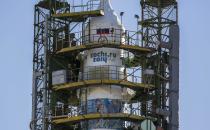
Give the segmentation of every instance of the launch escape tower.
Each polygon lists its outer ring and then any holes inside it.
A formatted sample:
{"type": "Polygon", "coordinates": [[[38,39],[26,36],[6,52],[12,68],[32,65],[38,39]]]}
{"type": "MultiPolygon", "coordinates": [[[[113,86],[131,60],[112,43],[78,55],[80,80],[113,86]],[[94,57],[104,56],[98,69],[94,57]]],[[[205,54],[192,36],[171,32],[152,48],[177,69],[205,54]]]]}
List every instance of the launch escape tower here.
{"type": "Polygon", "coordinates": [[[179,130],[178,106],[179,94],[179,40],[178,11],[176,0],[140,0],[141,9],[141,21],[138,23],[141,29],[137,31],[130,31],[124,28],[110,4],[109,0],[41,0],[35,5],[34,24],[34,42],[33,65],[33,82],[32,105],[32,120],[30,124],[31,130],[179,130]]]}

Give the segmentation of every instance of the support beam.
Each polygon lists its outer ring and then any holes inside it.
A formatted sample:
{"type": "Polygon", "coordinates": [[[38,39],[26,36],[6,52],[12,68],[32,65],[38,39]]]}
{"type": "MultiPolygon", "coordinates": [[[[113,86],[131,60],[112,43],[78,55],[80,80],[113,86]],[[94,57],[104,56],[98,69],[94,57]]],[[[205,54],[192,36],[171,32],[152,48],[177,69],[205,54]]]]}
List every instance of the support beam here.
{"type": "Polygon", "coordinates": [[[32,88],[32,120],[30,124],[30,129],[32,130],[36,130],[36,124],[35,126],[36,122],[35,124],[36,121],[35,121],[37,118],[37,113],[36,115],[37,107],[36,109],[37,103],[37,88],[36,85],[37,87],[36,82],[37,75],[36,77],[36,72],[33,71],[33,76],[32,81],[33,79],[32,88]]]}
{"type": "Polygon", "coordinates": [[[170,27],[170,43],[172,46],[172,48],[170,50],[170,72],[171,74],[170,79],[170,83],[169,87],[170,91],[169,96],[169,106],[171,113],[171,114],[169,117],[169,122],[170,120],[169,126],[169,130],[179,130],[179,27],[178,25],[174,25],[170,27]]]}
{"type": "Polygon", "coordinates": [[[47,123],[46,118],[47,120],[46,116],[48,115],[48,104],[47,99],[48,101],[48,94],[47,96],[48,92],[47,93],[48,89],[48,59],[49,61],[48,56],[48,34],[49,22],[48,20],[49,16],[47,15],[46,14],[45,19],[44,35],[44,79],[43,83],[44,81],[43,86],[43,106],[42,110],[43,116],[42,118],[43,124],[42,130],[47,130],[47,123]]]}

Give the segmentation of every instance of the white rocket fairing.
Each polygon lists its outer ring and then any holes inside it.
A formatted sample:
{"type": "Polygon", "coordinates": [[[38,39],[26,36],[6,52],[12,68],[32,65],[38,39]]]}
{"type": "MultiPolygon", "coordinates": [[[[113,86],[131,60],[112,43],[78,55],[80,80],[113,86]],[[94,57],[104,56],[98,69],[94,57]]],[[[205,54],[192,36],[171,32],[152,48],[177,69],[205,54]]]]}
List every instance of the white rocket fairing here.
{"type": "MultiPolygon", "coordinates": [[[[89,50],[84,52],[83,72],[82,77],[83,80],[95,80],[100,79],[121,80],[125,78],[124,68],[122,61],[122,55],[123,51],[121,49],[109,48],[104,47],[102,48],[98,48],[89,50]]],[[[99,17],[91,18],[89,25],[86,27],[85,34],[85,41],[91,44],[107,44],[105,43],[121,44],[124,39],[123,35],[125,30],[119,19],[116,14],[111,7],[110,0],[101,0],[100,5],[104,10],[104,16],[99,17]]],[[[84,105],[86,101],[86,108],[87,113],[94,113],[98,112],[103,113],[118,113],[122,112],[124,96],[127,91],[128,90],[117,85],[95,85],[93,86],[88,86],[87,90],[83,89],[80,94],[81,101],[84,105]]],[[[122,121],[118,120],[104,120],[92,120],[88,122],[88,130],[118,130],[122,129],[122,121]]]]}
{"type": "MultiPolygon", "coordinates": [[[[112,36],[111,29],[113,29],[118,32],[113,32],[113,34],[118,34],[120,37],[121,31],[124,31],[124,28],[120,22],[116,14],[111,7],[110,2],[110,0],[101,0],[100,6],[104,6],[99,8],[104,8],[104,15],[105,16],[92,18],[90,21],[90,27],[85,28],[87,33],[88,33],[90,28],[90,42],[92,43],[96,43],[105,42],[113,42],[114,37],[116,41],[115,43],[120,44],[122,38],[118,37],[112,36]],[[102,31],[98,33],[97,32],[97,31],[102,31]],[[109,30],[106,32],[104,31],[109,30]],[[103,39],[104,41],[100,40],[103,39]]],[[[112,72],[107,72],[108,76],[113,78],[117,76],[115,72],[122,72],[122,73],[118,75],[122,77],[123,75],[123,68],[121,68],[122,64],[121,54],[123,50],[111,48],[96,48],[98,49],[93,49],[85,52],[84,67],[84,73],[92,71],[90,66],[99,67],[99,69],[103,68],[106,72],[108,69],[113,71],[113,75],[109,74],[112,72]]],[[[115,99],[122,99],[121,92],[121,87],[112,85],[112,87],[106,86],[102,85],[104,86],[97,86],[93,88],[90,88],[88,94],[87,98],[90,99],[104,98],[115,99]],[[112,93],[109,92],[111,91],[112,93]]]]}

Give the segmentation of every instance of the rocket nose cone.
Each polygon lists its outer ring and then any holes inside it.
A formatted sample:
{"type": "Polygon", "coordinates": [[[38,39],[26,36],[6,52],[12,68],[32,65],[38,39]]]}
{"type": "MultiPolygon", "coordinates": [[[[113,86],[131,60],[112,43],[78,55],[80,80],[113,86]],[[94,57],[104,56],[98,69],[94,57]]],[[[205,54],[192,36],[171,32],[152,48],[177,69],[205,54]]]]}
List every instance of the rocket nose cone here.
{"type": "Polygon", "coordinates": [[[100,0],[100,4],[99,8],[104,10],[104,16],[99,17],[95,17],[91,18],[90,22],[91,26],[90,24],[91,29],[102,28],[110,28],[123,29],[124,31],[124,27],[121,23],[120,20],[117,15],[114,11],[111,5],[111,1],[109,0],[100,0]]]}
{"type": "Polygon", "coordinates": [[[105,10],[104,11],[104,12],[111,11],[113,11],[113,8],[112,8],[110,0],[100,0],[100,8],[105,10]]]}
{"type": "Polygon", "coordinates": [[[86,32],[85,30],[86,35],[92,35],[86,39],[90,39],[86,41],[93,42],[91,41],[97,42],[101,36],[101,32],[107,32],[102,34],[104,37],[105,35],[109,42],[110,41],[114,39],[115,42],[120,42],[122,37],[121,36],[123,31],[124,33],[125,29],[116,13],[114,11],[111,6],[111,4],[110,0],[100,0],[101,9],[105,10],[104,11],[104,15],[99,17],[92,17],[89,21],[88,27],[87,25],[86,28],[86,32]]]}

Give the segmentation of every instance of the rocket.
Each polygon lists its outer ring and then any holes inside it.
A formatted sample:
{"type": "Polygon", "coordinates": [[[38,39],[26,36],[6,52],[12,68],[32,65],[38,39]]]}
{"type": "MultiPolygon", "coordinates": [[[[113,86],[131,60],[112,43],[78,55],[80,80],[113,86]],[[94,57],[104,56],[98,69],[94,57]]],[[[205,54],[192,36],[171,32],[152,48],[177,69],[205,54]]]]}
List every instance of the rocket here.
{"type": "MultiPolygon", "coordinates": [[[[120,49],[114,48],[103,47],[87,50],[83,53],[82,75],[80,75],[80,79],[87,80],[101,80],[105,79],[112,80],[126,80],[126,76],[125,68],[123,65],[123,55],[124,51],[120,49]]],[[[80,99],[82,112],[85,114],[98,113],[104,114],[119,113],[123,112],[123,107],[125,103],[125,100],[132,96],[128,94],[128,89],[121,86],[115,85],[105,85],[95,85],[89,86],[80,90],[78,90],[77,94],[80,99]]],[[[104,8],[104,16],[96,17],[91,18],[89,23],[86,27],[85,32],[85,39],[86,43],[91,44],[123,44],[124,38],[125,29],[119,19],[117,15],[112,8],[109,0],[100,0],[100,8],[104,8]]],[[[123,129],[123,121],[119,119],[97,119],[93,120],[89,120],[88,123],[88,130],[119,130],[123,129]]],[[[86,122],[82,122],[81,125],[85,125],[86,122]]]]}

